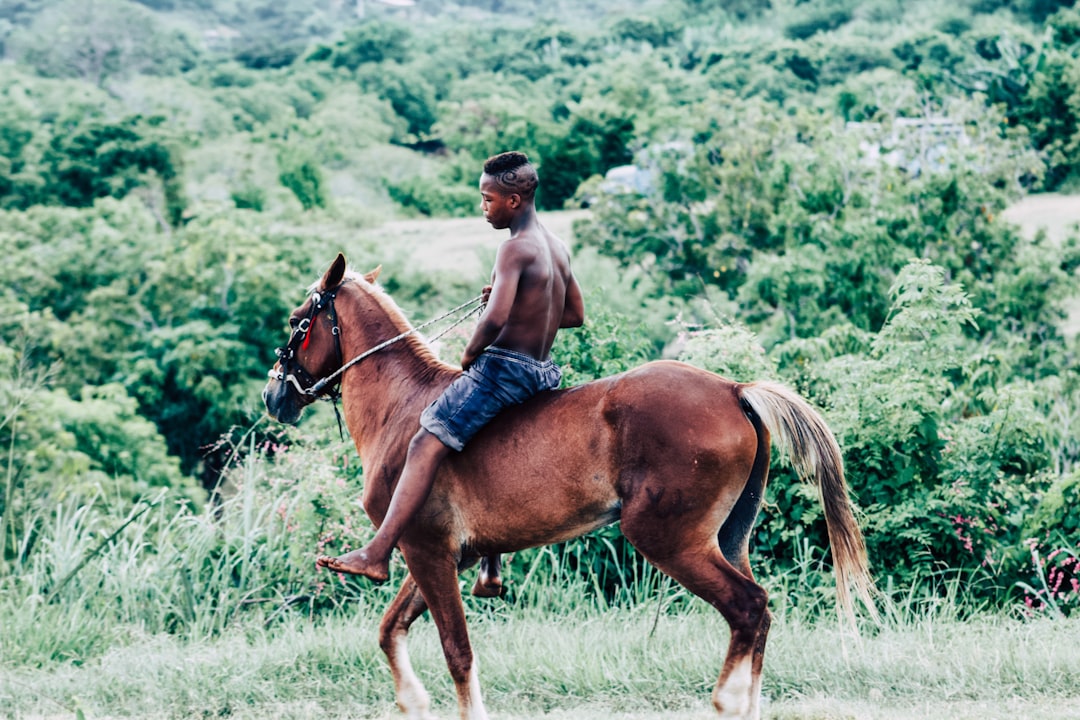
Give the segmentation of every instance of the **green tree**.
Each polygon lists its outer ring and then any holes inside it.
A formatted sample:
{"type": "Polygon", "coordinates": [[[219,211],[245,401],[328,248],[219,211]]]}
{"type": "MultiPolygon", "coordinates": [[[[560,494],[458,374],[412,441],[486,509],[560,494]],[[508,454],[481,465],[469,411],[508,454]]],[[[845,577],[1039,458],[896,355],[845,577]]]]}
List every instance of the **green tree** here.
{"type": "Polygon", "coordinates": [[[179,224],[185,205],[182,183],[182,161],[160,126],[160,118],[133,117],[117,123],[90,121],[65,132],[54,135],[41,160],[46,168],[44,193],[50,202],[77,207],[89,206],[100,197],[123,197],[136,189],[157,183],[160,188],[165,216],[171,225],[179,224]]]}
{"type": "Polygon", "coordinates": [[[567,103],[568,118],[557,126],[559,135],[545,151],[539,164],[543,180],[537,203],[544,209],[560,209],[574,194],[583,180],[595,174],[602,174],[610,168],[628,163],[632,158],[630,147],[634,134],[633,118],[612,103],[586,100],[580,103],[567,103]]]}
{"type": "Polygon", "coordinates": [[[29,29],[16,35],[12,42],[16,57],[37,69],[43,75],[54,77],[75,77],[101,87],[112,76],[125,76],[132,73],[169,74],[184,71],[194,66],[198,53],[185,33],[163,30],[153,12],[135,3],[124,0],[63,0],[45,8],[34,20],[29,29]]]}
{"type": "Polygon", "coordinates": [[[306,150],[299,144],[291,143],[281,147],[277,154],[277,160],[279,172],[279,179],[282,185],[289,189],[300,203],[304,210],[311,210],[317,207],[323,208],[327,206],[328,198],[324,177],[321,168],[306,150]]]}
{"type": "Polygon", "coordinates": [[[405,62],[409,60],[412,32],[406,27],[395,23],[376,20],[369,20],[345,32],[345,37],[330,48],[316,49],[308,59],[314,61],[328,60],[334,67],[342,67],[353,71],[365,64],[376,64],[386,61],[405,62]]]}
{"type": "Polygon", "coordinates": [[[378,69],[365,71],[361,78],[361,83],[365,90],[389,102],[395,113],[407,122],[407,133],[416,138],[425,138],[429,136],[433,125],[437,119],[435,89],[423,78],[414,74],[412,68],[395,63],[383,63],[378,69]]]}
{"type": "Polygon", "coordinates": [[[1032,80],[1018,114],[1018,119],[1031,130],[1032,139],[1037,147],[1047,153],[1049,166],[1045,180],[1047,189],[1054,190],[1066,185],[1080,184],[1080,58],[1067,51],[1053,51],[1047,55],[1041,71],[1032,80]]]}

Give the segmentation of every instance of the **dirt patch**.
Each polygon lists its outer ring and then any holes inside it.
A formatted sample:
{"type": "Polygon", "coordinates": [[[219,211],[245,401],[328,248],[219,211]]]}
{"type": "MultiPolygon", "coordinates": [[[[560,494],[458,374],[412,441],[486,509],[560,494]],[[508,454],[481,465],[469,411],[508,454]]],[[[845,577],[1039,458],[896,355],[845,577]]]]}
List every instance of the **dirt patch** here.
{"type": "MultiPolygon", "coordinates": [[[[1006,220],[1019,226],[1026,237],[1033,238],[1040,230],[1044,230],[1048,239],[1061,244],[1068,236],[1080,234],[1080,195],[1062,195],[1055,192],[1028,196],[1005,211],[1002,215],[1006,220]]],[[[1066,336],[1074,337],[1080,334],[1080,293],[1066,304],[1068,316],[1062,326],[1062,331],[1066,336]]],[[[1080,289],[1080,278],[1076,286],[1080,289]]]]}
{"type": "MultiPolygon", "coordinates": [[[[417,269],[431,271],[452,271],[470,274],[486,273],[499,243],[508,237],[507,231],[496,231],[480,216],[473,218],[449,219],[424,219],[393,221],[367,233],[365,238],[402,253],[417,269]]],[[[588,213],[584,210],[540,212],[541,223],[569,244],[573,240],[572,222],[588,213]]]]}
{"type": "Polygon", "coordinates": [[[1062,195],[1055,192],[1028,196],[1005,211],[1002,216],[1007,220],[1020,226],[1026,237],[1033,238],[1039,229],[1045,229],[1048,238],[1058,243],[1062,242],[1067,236],[1080,232],[1077,227],[1080,222],[1080,195],[1062,195]]]}
{"type": "MultiPolygon", "coordinates": [[[[451,219],[422,219],[394,221],[366,233],[366,237],[380,246],[399,252],[415,268],[422,271],[449,271],[476,276],[487,273],[498,244],[507,237],[506,232],[493,230],[481,216],[471,218],[451,219]]],[[[1028,196],[1003,212],[1004,219],[1019,226],[1026,237],[1033,237],[1041,229],[1045,230],[1048,238],[1059,243],[1070,235],[1080,233],[1080,195],[1067,195],[1048,193],[1028,196]]],[[[572,225],[575,220],[587,216],[588,210],[542,212],[539,217],[545,226],[569,243],[573,241],[572,225]]],[[[1080,294],[1068,304],[1069,315],[1063,327],[1064,332],[1071,337],[1080,334],[1080,294]]]]}

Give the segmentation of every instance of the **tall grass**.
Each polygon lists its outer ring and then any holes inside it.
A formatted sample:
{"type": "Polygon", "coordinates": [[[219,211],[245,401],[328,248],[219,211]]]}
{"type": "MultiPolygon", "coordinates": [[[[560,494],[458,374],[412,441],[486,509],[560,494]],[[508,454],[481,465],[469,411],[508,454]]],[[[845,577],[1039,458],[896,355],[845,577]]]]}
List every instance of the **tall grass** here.
{"type": "MultiPolygon", "coordinates": [[[[391,584],[378,587],[317,572],[312,563],[317,552],[347,550],[370,534],[356,501],[359,489],[346,447],[314,450],[272,447],[273,459],[251,447],[218,503],[197,509],[166,493],[123,508],[103,494],[46,508],[17,524],[29,534],[16,540],[22,549],[0,576],[0,718],[82,713],[86,717],[382,717],[394,714],[391,677],[375,641],[378,621],[403,570],[396,564],[391,584]]],[[[727,646],[728,627],[717,613],[645,564],[628,562],[610,535],[597,534],[581,542],[520,553],[510,561],[511,596],[498,602],[465,597],[486,696],[495,714],[536,716],[555,708],[578,707],[577,717],[612,717],[672,713],[709,716],[707,697],[727,646]],[[596,543],[608,553],[585,552],[596,543]]],[[[961,605],[959,583],[936,597],[896,596],[881,626],[866,627],[861,639],[841,633],[832,613],[832,587],[823,552],[805,543],[797,567],[780,574],[761,561],[760,580],[770,589],[776,619],[767,654],[765,692],[777,717],[803,717],[789,707],[805,698],[859,703],[872,696],[880,707],[904,707],[928,699],[941,703],[1012,699],[1055,708],[1073,695],[1080,670],[1080,620],[1067,618],[974,613],[961,605]]],[[[412,659],[444,715],[452,715],[452,690],[434,628],[425,618],[413,629],[412,659]]]]}

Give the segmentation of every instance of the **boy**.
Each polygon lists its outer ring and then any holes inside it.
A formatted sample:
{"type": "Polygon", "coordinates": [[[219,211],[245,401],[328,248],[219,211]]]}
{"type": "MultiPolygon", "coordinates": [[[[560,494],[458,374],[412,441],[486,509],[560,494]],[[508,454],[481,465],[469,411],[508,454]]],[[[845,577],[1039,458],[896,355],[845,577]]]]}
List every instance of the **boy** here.
{"type": "MultiPolygon", "coordinates": [[[[570,267],[569,253],[564,243],[539,223],[534,202],[538,179],[535,169],[523,153],[509,151],[486,160],[480,180],[481,208],[487,221],[496,229],[510,229],[510,237],[498,247],[491,286],[484,289],[487,305],[460,361],[464,372],[421,414],[421,428],[410,442],[407,458],[384,520],[369,545],[336,558],[320,556],[316,565],[338,572],[362,575],[381,583],[389,577],[389,556],[412,516],[425,503],[441,461],[452,451],[461,451],[469,440],[505,406],[522,402],[543,390],[557,388],[562,372],[550,361],[550,350],[558,329],[579,326],[585,321],[582,294],[570,267]]],[[[497,595],[501,590],[497,555],[484,559],[474,594],[497,595]]]]}

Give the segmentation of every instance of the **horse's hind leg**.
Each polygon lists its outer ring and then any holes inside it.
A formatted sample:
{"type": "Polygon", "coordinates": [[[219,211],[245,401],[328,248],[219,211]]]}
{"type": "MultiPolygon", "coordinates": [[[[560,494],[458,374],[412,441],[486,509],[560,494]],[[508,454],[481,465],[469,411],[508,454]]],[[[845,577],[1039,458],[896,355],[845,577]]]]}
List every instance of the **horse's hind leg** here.
{"type": "MultiPolygon", "coordinates": [[[[766,634],[769,626],[766,591],[729,563],[712,537],[702,538],[700,542],[684,546],[676,552],[658,550],[637,538],[634,526],[627,528],[624,517],[624,534],[655,565],[689,590],[714,606],[726,619],[732,631],[727,656],[712,695],[713,703],[722,718],[737,718],[741,720],[757,720],[759,711],[756,694],[760,688],[760,676],[766,634]]],[[[647,538],[663,537],[655,532],[641,534],[647,538]]]]}
{"type": "MultiPolygon", "coordinates": [[[[750,692],[751,706],[747,717],[754,718],[760,717],[758,705],[761,694],[761,683],[764,652],[768,634],[771,624],[771,615],[766,607],[762,614],[753,650],[751,667],[752,685],[750,692]]],[[[750,580],[754,579],[747,551],[748,532],[745,536],[740,532],[731,532],[732,528],[725,524],[719,535],[720,546],[724,548],[723,555],[741,575],[750,580]],[[741,541],[732,535],[742,535],[741,541]]],[[[736,517],[734,511],[732,517],[736,517]]]]}
{"type": "MultiPolygon", "coordinates": [[[[750,580],[754,579],[749,559],[749,539],[760,508],[768,476],[769,462],[769,452],[768,435],[758,428],[759,447],[750,476],[738,500],[725,520],[718,534],[718,543],[725,558],[743,575],[750,580]]],[[[750,717],[759,717],[758,703],[761,695],[761,681],[764,650],[771,623],[771,614],[765,609],[753,651],[751,700],[750,717]]],[[[756,428],[759,421],[752,419],[756,428]]]]}
{"type": "Polygon", "coordinates": [[[407,576],[396,597],[385,613],[379,629],[379,643],[388,660],[394,681],[398,706],[409,720],[429,720],[434,717],[430,714],[430,697],[413,670],[409,657],[406,642],[408,630],[412,623],[426,611],[427,605],[411,576],[407,576]]]}

